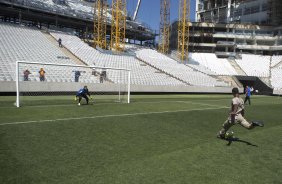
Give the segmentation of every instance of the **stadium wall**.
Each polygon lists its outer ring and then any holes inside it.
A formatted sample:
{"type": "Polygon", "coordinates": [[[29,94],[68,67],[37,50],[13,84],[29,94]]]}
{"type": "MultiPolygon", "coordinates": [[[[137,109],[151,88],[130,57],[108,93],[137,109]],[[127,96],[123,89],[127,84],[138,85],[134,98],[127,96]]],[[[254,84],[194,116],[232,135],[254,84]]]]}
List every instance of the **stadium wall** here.
{"type": "MultiPolygon", "coordinates": [[[[113,92],[119,90],[119,85],[115,84],[106,83],[100,84],[78,83],[65,83],[47,82],[49,83],[43,82],[20,82],[20,91],[25,92],[75,92],[83,86],[87,85],[90,91],[101,92],[113,92]]],[[[151,86],[135,85],[131,85],[131,92],[142,93],[231,93],[231,87],[213,87],[191,86],[151,86]]],[[[16,92],[16,86],[15,82],[4,81],[0,83],[1,84],[0,93],[16,92]]],[[[127,89],[125,85],[120,86],[120,89],[124,89],[123,91],[127,89]]],[[[241,88],[240,91],[244,91],[241,88]]]]}

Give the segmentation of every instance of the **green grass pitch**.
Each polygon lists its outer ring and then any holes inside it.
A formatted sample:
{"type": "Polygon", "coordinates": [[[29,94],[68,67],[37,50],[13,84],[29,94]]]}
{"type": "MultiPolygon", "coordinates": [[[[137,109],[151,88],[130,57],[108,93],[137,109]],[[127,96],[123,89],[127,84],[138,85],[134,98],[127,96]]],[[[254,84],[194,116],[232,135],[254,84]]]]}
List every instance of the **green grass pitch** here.
{"type": "Polygon", "coordinates": [[[100,101],[96,96],[96,103],[89,105],[77,106],[72,97],[55,97],[33,98],[27,97],[24,101],[26,105],[20,108],[13,107],[14,97],[0,97],[0,183],[5,184],[15,183],[24,184],[162,184],[184,184],[188,183],[213,184],[275,184],[282,183],[282,97],[252,96],[252,106],[246,106],[246,119],[251,120],[261,120],[265,121],[265,127],[247,130],[239,125],[231,127],[239,141],[228,142],[216,138],[216,134],[226,118],[231,101],[231,95],[149,95],[147,96],[132,96],[130,104],[113,103],[100,101]]]}

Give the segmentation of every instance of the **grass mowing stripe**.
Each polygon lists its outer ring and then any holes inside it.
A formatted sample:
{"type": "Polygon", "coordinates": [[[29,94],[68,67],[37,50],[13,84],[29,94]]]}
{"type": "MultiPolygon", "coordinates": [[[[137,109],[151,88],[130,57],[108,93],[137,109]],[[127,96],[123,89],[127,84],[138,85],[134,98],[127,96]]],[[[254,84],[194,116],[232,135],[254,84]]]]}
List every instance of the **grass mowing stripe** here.
{"type": "MultiPolygon", "coordinates": [[[[218,105],[213,105],[205,103],[202,103],[190,101],[155,101],[157,102],[147,101],[140,102],[136,101],[138,102],[133,102],[130,104],[149,104],[166,103],[184,103],[200,105],[211,106],[218,107],[218,105]]],[[[24,108],[39,108],[46,107],[44,108],[55,107],[62,107],[77,106],[77,104],[64,104],[60,105],[44,105],[28,106],[24,106],[24,108]]],[[[99,106],[100,105],[112,105],[129,104],[127,103],[94,103],[96,102],[92,103],[90,102],[91,105],[99,106]]],[[[11,108],[16,108],[15,106],[13,107],[0,107],[1,108],[6,108],[4,109],[11,108]]]]}
{"type": "Polygon", "coordinates": [[[0,126],[10,125],[25,124],[34,123],[47,122],[64,121],[74,120],[91,119],[99,118],[116,117],[130,116],[145,115],[156,114],[173,113],[182,112],[197,111],[212,110],[221,109],[225,109],[230,107],[222,106],[218,106],[220,107],[210,108],[202,108],[192,109],[182,110],[170,111],[152,112],[137,113],[127,114],[114,114],[110,115],[94,116],[87,117],[71,118],[67,118],[48,120],[40,120],[32,121],[20,122],[16,122],[4,123],[0,124],[0,126]]]}
{"type": "Polygon", "coordinates": [[[210,104],[197,102],[191,101],[163,101],[151,102],[147,101],[149,102],[133,102],[136,103],[140,104],[153,103],[185,103],[190,104],[201,105],[214,107],[218,107],[218,105],[214,105],[210,104]]]}

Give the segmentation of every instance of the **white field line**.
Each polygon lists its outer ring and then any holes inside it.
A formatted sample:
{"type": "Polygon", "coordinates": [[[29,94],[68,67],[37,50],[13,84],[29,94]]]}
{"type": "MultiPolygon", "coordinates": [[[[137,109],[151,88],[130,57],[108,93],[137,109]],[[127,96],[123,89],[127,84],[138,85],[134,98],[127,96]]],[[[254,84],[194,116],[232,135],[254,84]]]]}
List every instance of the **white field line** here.
{"type": "Polygon", "coordinates": [[[230,107],[223,106],[219,106],[221,107],[207,108],[200,108],[184,110],[169,111],[153,112],[134,113],[128,114],[116,114],[108,115],[92,116],[86,117],[70,118],[54,119],[44,120],[26,121],[20,122],[16,122],[4,123],[0,124],[0,126],[11,125],[23,124],[38,123],[48,122],[65,121],[75,120],[92,119],[102,118],[115,117],[121,117],[132,116],[145,115],[156,114],[173,113],[182,112],[199,111],[210,110],[225,109],[230,107]]]}

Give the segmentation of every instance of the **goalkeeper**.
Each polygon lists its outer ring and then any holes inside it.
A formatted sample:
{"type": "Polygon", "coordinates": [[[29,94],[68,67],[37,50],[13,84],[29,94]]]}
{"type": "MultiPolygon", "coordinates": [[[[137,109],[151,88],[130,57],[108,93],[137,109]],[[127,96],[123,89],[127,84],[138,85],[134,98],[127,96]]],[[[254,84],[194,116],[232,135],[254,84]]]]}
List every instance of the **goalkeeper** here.
{"type": "Polygon", "coordinates": [[[88,90],[87,86],[84,86],[84,88],[82,88],[78,91],[75,98],[76,101],[78,97],[79,103],[78,102],[79,107],[81,105],[80,103],[82,98],[86,98],[85,99],[87,103],[88,106],[89,100],[90,97],[92,100],[92,98],[88,90]],[[89,95],[89,98],[88,97],[89,95]]]}

